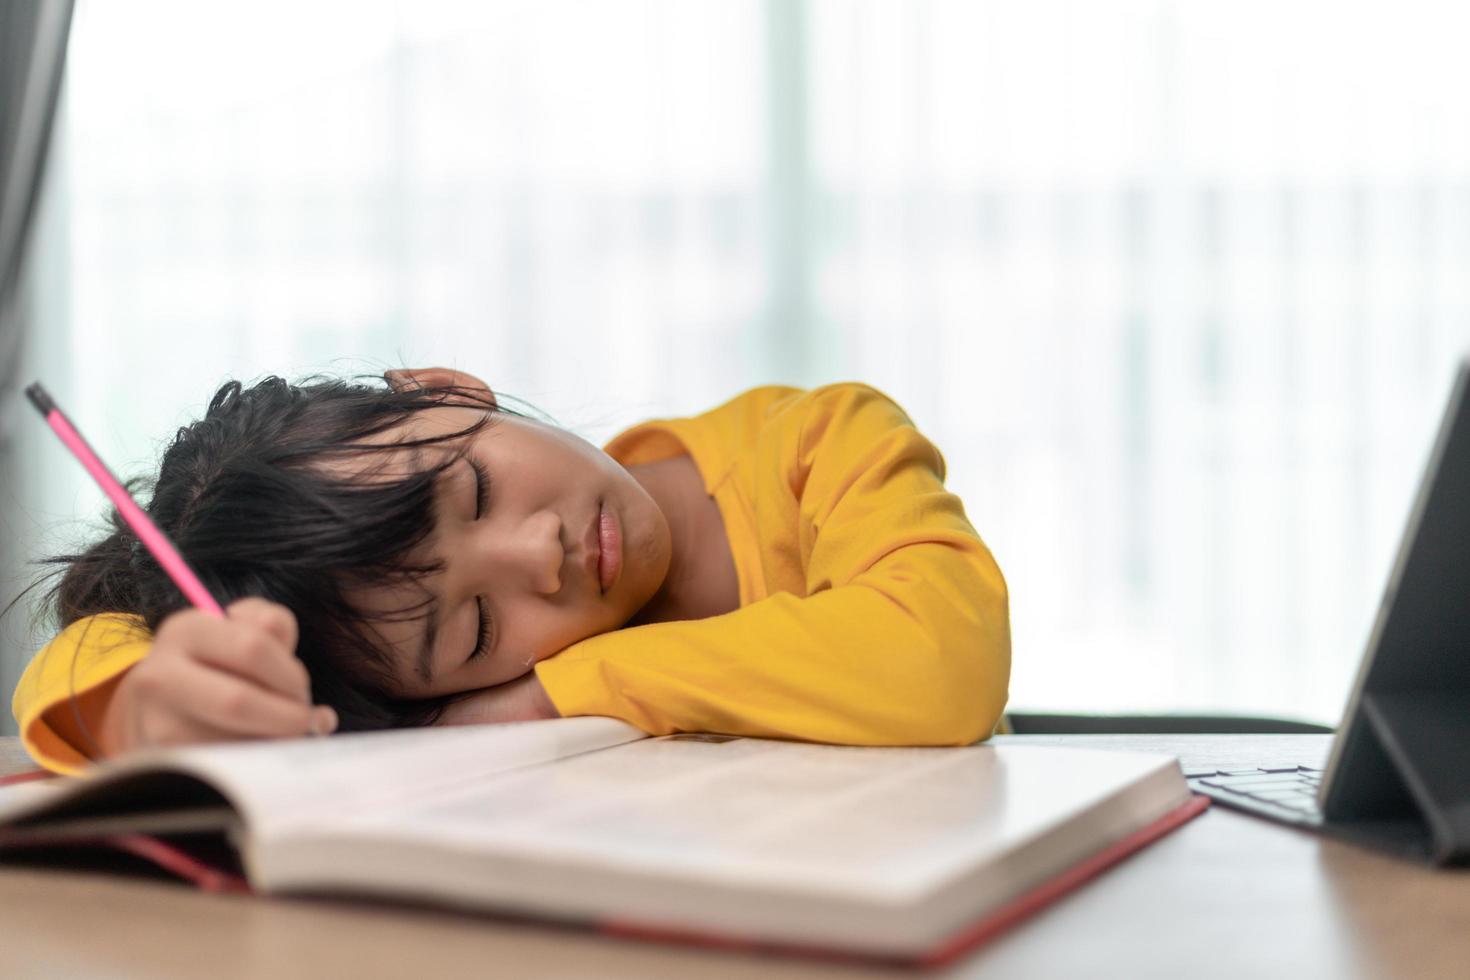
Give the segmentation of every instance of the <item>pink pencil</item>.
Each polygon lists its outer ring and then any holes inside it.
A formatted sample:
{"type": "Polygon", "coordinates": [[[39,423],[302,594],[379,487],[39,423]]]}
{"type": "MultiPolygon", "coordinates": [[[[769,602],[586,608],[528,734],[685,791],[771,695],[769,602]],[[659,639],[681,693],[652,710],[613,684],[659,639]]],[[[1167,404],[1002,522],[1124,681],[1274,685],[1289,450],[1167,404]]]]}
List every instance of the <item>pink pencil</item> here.
{"type": "Polygon", "coordinates": [[[38,381],[28,386],[25,393],[60,439],[80,461],[169,576],[195,606],[219,618],[225,618],[224,611],[168,540],[101,461],[38,381]]]}

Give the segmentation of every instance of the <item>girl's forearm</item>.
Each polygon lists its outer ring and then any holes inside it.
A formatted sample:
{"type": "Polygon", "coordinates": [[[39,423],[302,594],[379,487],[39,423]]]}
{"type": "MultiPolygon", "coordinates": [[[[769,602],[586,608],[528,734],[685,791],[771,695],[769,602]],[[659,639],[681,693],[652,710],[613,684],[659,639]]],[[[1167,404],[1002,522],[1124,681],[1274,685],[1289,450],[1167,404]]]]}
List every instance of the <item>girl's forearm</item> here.
{"type": "Polygon", "coordinates": [[[561,717],[534,671],[508,682],[473,692],[449,705],[436,722],[440,725],[486,724],[554,718],[561,717]]]}

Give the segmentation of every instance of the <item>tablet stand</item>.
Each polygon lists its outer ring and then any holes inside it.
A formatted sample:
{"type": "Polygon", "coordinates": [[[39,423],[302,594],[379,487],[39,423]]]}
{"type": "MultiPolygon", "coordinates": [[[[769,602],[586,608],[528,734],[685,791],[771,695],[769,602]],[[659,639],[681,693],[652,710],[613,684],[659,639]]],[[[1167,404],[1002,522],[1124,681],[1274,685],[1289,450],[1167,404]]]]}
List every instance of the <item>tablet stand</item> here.
{"type": "Polygon", "coordinates": [[[1363,692],[1358,725],[1354,725],[1342,755],[1342,771],[1333,782],[1324,805],[1325,829],[1346,838],[1437,864],[1470,864],[1470,693],[1448,690],[1433,692],[1363,692]]]}

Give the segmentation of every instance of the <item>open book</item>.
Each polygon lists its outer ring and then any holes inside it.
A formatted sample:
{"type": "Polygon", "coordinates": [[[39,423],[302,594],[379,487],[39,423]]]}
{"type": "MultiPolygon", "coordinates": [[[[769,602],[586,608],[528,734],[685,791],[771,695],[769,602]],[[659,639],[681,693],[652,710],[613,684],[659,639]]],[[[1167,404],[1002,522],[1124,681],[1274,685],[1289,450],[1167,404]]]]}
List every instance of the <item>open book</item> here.
{"type": "Polygon", "coordinates": [[[1047,747],[861,748],[706,735],[651,737],[617,720],[585,717],[506,725],[435,728],[162,750],[99,766],[88,777],[25,782],[0,794],[0,852],[101,840],[146,856],[204,884],[283,894],[356,895],[586,922],[626,935],[938,962],[980,942],[1200,811],[1172,756],[1047,747]],[[238,862],[206,863],[200,854],[234,855],[238,862]]]}

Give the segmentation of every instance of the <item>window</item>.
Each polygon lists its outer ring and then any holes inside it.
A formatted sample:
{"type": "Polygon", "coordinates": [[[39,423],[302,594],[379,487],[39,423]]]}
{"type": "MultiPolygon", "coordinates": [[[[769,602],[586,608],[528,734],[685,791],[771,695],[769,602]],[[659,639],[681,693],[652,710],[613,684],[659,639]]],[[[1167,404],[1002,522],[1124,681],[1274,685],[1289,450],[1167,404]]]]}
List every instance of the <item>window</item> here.
{"type": "MultiPolygon", "coordinates": [[[[137,0],[126,6],[84,2],[76,19],[41,304],[52,312],[34,358],[107,456],[144,470],[174,426],[195,415],[224,377],[436,363],[472,368],[598,443],[642,417],[699,411],[753,384],[863,379],[894,395],[946,454],[950,479],[1013,587],[1014,707],[1086,711],[1206,709],[1335,720],[1363,645],[1470,318],[1470,65],[1457,50],[1470,14],[1442,4],[1083,2],[625,2],[209,4],[137,0]]],[[[78,480],[36,512],[100,504],[78,480]]]]}

